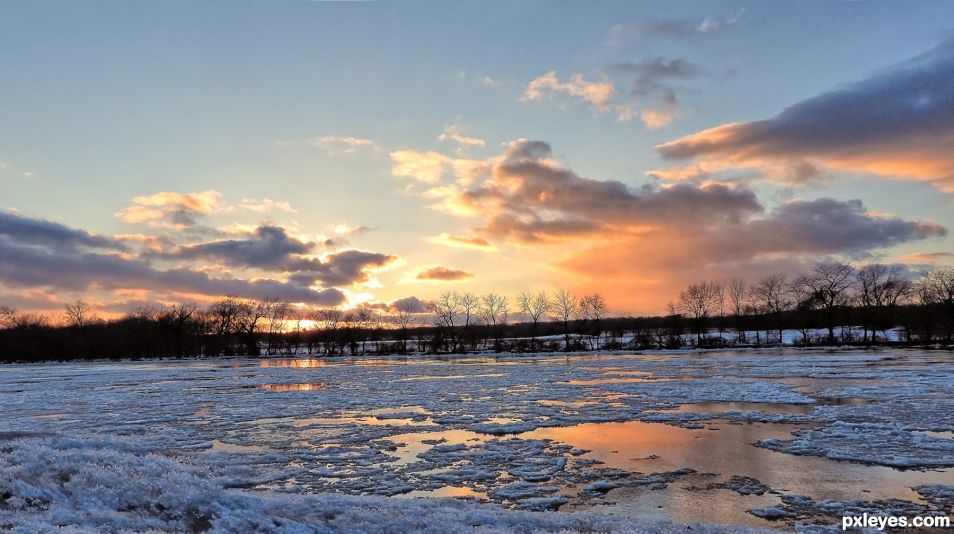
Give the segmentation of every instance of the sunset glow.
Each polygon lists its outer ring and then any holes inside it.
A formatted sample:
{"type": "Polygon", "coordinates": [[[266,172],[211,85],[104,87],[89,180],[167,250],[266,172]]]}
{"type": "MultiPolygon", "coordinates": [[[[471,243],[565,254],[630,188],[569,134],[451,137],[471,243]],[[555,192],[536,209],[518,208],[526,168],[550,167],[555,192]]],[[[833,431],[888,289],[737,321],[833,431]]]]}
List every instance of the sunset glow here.
{"type": "Polygon", "coordinates": [[[77,21],[63,26],[37,15],[51,7],[11,5],[3,30],[0,173],[0,302],[17,310],[59,313],[72,301],[88,301],[100,317],[115,317],[139,308],[185,302],[205,305],[225,295],[287,301],[300,308],[386,306],[401,299],[432,300],[445,291],[516,293],[565,287],[579,294],[602,291],[615,313],[661,313],[677,287],[693,280],[797,271],[818,258],[848,261],[893,261],[913,272],[951,264],[954,169],[951,83],[954,46],[942,27],[944,3],[905,8],[845,3],[767,6],[720,3],[703,9],[618,3],[596,16],[581,3],[528,28],[523,23],[549,11],[531,2],[512,8],[503,27],[490,10],[474,6],[291,2],[272,12],[274,25],[259,21],[257,5],[240,3],[230,18],[206,9],[154,26],[162,7],[105,2],[79,7],[60,3],[77,21]],[[785,19],[809,15],[828,22],[809,38],[786,27],[785,19]],[[499,29],[492,46],[474,36],[458,40],[458,21],[477,34],[499,29]],[[562,28],[575,34],[572,44],[552,41],[562,28]],[[326,53],[359,36],[345,55],[326,53]],[[229,48],[198,28],[212,27],[229,48]],[[859,34],[857,41],[838,40],[845,31],[859,34]]]}

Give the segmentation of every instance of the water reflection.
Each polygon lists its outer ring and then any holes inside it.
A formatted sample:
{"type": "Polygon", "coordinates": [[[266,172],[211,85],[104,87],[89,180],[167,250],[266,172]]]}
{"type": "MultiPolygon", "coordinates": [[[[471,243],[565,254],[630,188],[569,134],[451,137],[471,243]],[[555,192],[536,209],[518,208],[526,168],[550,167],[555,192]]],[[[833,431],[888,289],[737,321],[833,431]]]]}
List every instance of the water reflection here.
{"type": "Polygon", "coordinates": [[[745,512],[749,509],[777,503],[779,499],[770,495],[744,497],[730,490],[698,490],[712,482],[726,481],[731,475],[752,477],[774,489],[809,496],[817,500],[831,499],[844,500],[856,499],[875,500],[894,498],[917,502],[921,499],[910,487],[921,484],[954,483],[954,469],[931,471],[900,471],[886,467],[840,462],[820,457],[792,455],[752,446],[756,440],[770,438],[787,439],[798,426],[777,424],[740,424],[718,423],[710,430],[687,429],[656,423],[625,422],[621,423],[591,423],[559,428],[541,428],[518,436],[522,438],[553,439],[590,451],[585,457],[600,460],[608,466],[643,473],[664,472],[689,467],[699,472],[661,490],[635,489],[612,490],[608,496],[610,510],[621,515],[643,518],[649,517],[684,522],[699,521],[766,526],[764,521],[745,512]]]}
{"type": "Polygon", "coordinates": [[[701,413],[719,413],[731,411],[758,411],[770,413],[789,414],[811,414],[814,410],[815,406],[811,404],[785,404],[754,402],[702,402],[704,403],[684,404],[674,409],[664,410],[658,410],[659,413],[688,413],[692,412],[701,413]]]}
{"type": "Polygon", "coordinates": [[[324,384],[320,383],[299,383],[297,384],[264,384],[257,387],[260,389],[264,389],[272,391],[281,392],[306,391],[311,391],[320,389],[324,387],[324,384]]]}
{"type": "Polygon", "coordinates": [[[480,378],[489,378],[507,376],[503,373],[486,373],[482,374],[460,375],[424,375],[408,377],[400,379],[400,381],[436,380],[457,379],[480,378]]]}
{"type": "Polygon", "coordinates": [[[478,491],[468,487],[454,486],[445,486],[432,490],[415,490],[398,496],[404,498],[472,498],[482,500],[487,500],[488,498],[486,493],[478,491]]]}
{"type": "Polygon", "coordinates": [[[299,368],[310,368],[321,367],[327,365],[326,360],[314,359],[282,359],[278,360],[264,360],[259,363],[259,367],[266,368],[276,367],[299,368]]]}

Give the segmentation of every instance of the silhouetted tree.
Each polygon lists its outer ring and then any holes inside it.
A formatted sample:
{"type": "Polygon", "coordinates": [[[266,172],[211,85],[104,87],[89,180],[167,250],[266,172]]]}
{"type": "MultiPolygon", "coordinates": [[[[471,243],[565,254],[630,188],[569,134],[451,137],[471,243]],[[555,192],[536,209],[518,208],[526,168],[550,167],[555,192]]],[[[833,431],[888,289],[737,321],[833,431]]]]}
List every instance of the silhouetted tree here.
{"type": "Polygon", "coordinates": [[[530,318],[532,324],[531,337],[531,350],[535,350],[536,342],[536,337],[540,320],[548,313],[551,307],[551,302],[546,292],[542,291],[535,295],[526,292],[522,293],[518,296],[518,303],[521,312],[530,318]]]}
{"type": "Polygon", "coordinates": [[[850,264],[838,262],[817,263],[812,269],[808,279],[813,289],[816,301],[824,312],[825,325],[828,330],[828,342],[833,343],[835,339],[834,330],[836,323],[836,318],[835,314],[838,308],[847,304],[848,290],[853,286],[855,281],[853,277],[854,269],[850,264]]]}
{"type": "Polygon", "coordinates": [[[566,348],[570,348],[570,323],[576,315],[579,304],[578,299],[565,289],[561,289],[554,292],[552,309],[554,313],[554,319],[562,323],[566,348]]]}
{"type": "Polygon", "coordinates": [[[758,303],[769,313],[775,316],[779,343],[783,343],[783,333],[784,329],[783,314],[790,306],[790,302],[787,297],[787,279],[785,275],[780,273],[766,276],[760,279],[758,283],[751,288],[753,296],[758,303]]]}
{"type": "Polygon", "coordinates": [[[491,332],[494,342],[494,350],[500,352],[501,348],[502,327],[506,325],[509,313],[509,305],[507,297],[493,293],[489,293],[481,297],[481,304],[480,313],[485,323],[491,328],[491,332]]]}
{"type": "Polygon", "coordinates": [[[678,310],[690,318],[692,322],[696,336],[696,344],[701,346],[703,336],[706,330],[709,317],[719,310],[722,292],[720,283],[706,281],[696,284],[692,284],[685,290],[681,291],[679,295],[678,310]]]}

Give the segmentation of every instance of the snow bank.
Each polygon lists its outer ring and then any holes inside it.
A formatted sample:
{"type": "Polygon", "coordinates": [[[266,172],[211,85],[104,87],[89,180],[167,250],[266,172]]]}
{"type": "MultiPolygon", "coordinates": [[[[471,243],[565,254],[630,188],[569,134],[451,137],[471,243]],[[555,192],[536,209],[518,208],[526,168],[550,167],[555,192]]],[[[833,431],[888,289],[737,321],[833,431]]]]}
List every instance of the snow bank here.
{"type": "MultiPolygon", "coordinates": [[[[324,533],[347,532],[379,533],[512,532],[563,532],[698,533],[759,532],[750,528],[695,525],[691,527],[666,523],[636,523],[594,513],[542,513],[506,510],[496,506],[441,499],[398,500],[385,497],[365,497],[329,494],[308,495],[228,489],[213,477],[209,468],[181,462],[156,454],[144,454],[134,445],[113,439],[17,438],[0,442],[0,530],[17,533],[70,532],[197,532],[324,533]]],[[[550,508],[560,497],[537,497],[526,502],[527,507],[550,508]]]]}

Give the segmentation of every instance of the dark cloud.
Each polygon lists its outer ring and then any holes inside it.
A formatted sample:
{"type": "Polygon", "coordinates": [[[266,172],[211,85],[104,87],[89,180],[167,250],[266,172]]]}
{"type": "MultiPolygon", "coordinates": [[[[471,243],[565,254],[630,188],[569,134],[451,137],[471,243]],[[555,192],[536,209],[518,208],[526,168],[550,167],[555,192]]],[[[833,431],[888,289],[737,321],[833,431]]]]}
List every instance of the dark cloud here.
{"type": "Polygon", "coordinates": [[[232,266],[259,269],[290,274],[291,281],[303,286],[321,285],[326,286],[349,286],[369,280],[369,270],[385,267],[399,258],[393,255],[359,250],[347,250],[334,253],[320,258],[303,256],[316,248],[316,244],[291,237],[284,228],[270,225],[262,225],[244,239],[230,239],[180,246],[174,252],[158,256],[167,259],[199,259],[222,262],[232,266]]]}
{"type": "Polygon", "coordinates": [[[253,298],[278,298],[287,301],[326,305],[338,304],[344,301],[343,292],[333,288],[316,290],[296,284],[267,279],[247,280],[232,278],[213,278],[207,273],[187,268],[164,270],[155,269],[142,259],[130,259],[117,254],[81,253],[48,248],[27,246],[0,239],[0,279],[6,286],[30,288],[44,287],[72,291],[91,289],[148,289],[202,294],[214,296],[232,294],[253,298]]]}
{"type": "Polygon", "coordinates": [[[948,231],[938,224],[869,212],[860,200],[819,199],[786,201],[768,210],[745,185],[692,180],[666,185],[629,186],[623,183],[582,177],[554,159],[547,142],[519,140],[509,144],[502,155],[493,159],[489,172],[475,181],[459,180],[451,186],[440,184],[425,193],[428,197],[442,199],[440,206],[448,212],[481,219],[473,233],[524,245],[551,244],[563,247],[557,266],[571,275],[564,283],[583,292],[600,288],[614,295],[613,283],[632,295],[647,295],[647,299],[671,298],[672,287],[700,279],[725,277],[727,272],[757,276],[775,271],[794,272],[819,259],[870,259],[897,245],[944,237],[948,231]]]}
{"type": "Polygon", "coordinates": [[[844,255],[857,258],[868,257],[871,250],[885,248],[904,243],[945,236],[948,232],[943,226],[928,222],[906,220],[896,217],[885,217],[868,213],[860,200],[840,201],[828,197],[809,201],[796,200],[782,204],[765,217],[727,228],[717,235],[705,236],[705,240],[694,247],[704,252],[705,258],[742,258],[768,254],[809,255],[844,255]]]}
{"type": "Polygon", "coordinates": [[[382,268],[398,260],[397,256],[380,253],[357,250],[348,250],[328,255],[322,259],[312,258],[299,258],[290,262],[285,266],[286,270],[293,272],[290,279],[304,285],[318,284],[336,286],[346,286],[367,281],[369,277],[369,269],[382,268]]]}
{"type": "Polygon", "coordinates": [[[231,239],[181,246],[164,256],[187,259],[202,259],[220,261],[230,265],[259,268],[269,268],[282,267],[288,264],[294,256],[311,252],[315,247],[314,243],[302,241],[289,236],[283,227],[263,225],[255,229],[254,233],[244,239],[231,239]]]}
{"type": "Polygon", "coordinates": [[[415,280],[436,281],[459,281],[473,278],[474,274],[458,269],[441,266],[435,266],[424,268],[415,275],[415,280]]]}
{"type": "Polygon", "coordinates": [[[381,310],[388,313],[404,312],[417,313],[426,313],[434,310],[435,305],[433,301],[420,299],[415,296],[410,296],[387,302],[368,303],[363,305],[371,308],[381,310]]]}
{"type": "Polygon", "coordinates": [[[434,307],[433,301],[427,300],[422,300],[415,296],[411,296],[395,300],[387,304],[390,311],[405,311],[413,313],[423,313],[433,311],[434,307]]]}
{"type": "Polygon", "coordinates": [[[520,140],[510,144],[499,163],[495,166],[490,180],[462,192],[454,201],[488,217],[485,225],[477,230],[480,234],[510,238],[522,242],[546,241],[569,235],[583,235],[613,230],[622,231],[636,226],[662,223],[687,226],[710,225],[723,221],[738,221],[763,210],[751,189],[720,184],[699,185],[684,183],[663,188],[649,185],[634,189],[618,181],[604,181],[581,177],[570,170],[556,165],[551,160],[551,147],[545,142],[520,140]]]}
{"type": "Polygon", "coordinates": [[[323,305],[337,305],[345,301],[344,292],[331,286],[346,286],[368,281],[371,270],[385,266],[397,260],[397,256],[357,250],[346,250],[318,258],[305,256],[317,245],[291,237],[285,229],[274,225],[263,225],[243,238],[230,239],[180,246],[166,253],[145,235],[136,234],[110,239],[48,221],[32,219],[9,213],[0,213],[0,285],[13,288],[40,288],[71,291],[129,289],[201,294],[211,296],[233,294],[253,298],[277,298],[287,301],[323,305]],[[215,276],[180,263],[200,260],[217,261],[234,266],[289,274],[287,282],[268,278],[246,279],[228,276],[215,276]],[[122,242],[144,243],[148,251],[139,255],[130,252],[122,242]],[[151,262],[156,259],[178,262],[174,268],[164,270],[154,267],[151,262]]]}
{"type": "Polygon", "coordinates": [[[4,236],[12,242],[43,246],[53,246],[68,249],[73,249],[80,247],[120,250],[126,250],[126,246],[116,240],[95,235],[89,232],[70,228],[61,224],[39,219],[28,218],[14,213],[0,211],[0,236],[4,236]]]}
{"type": "Polygon", "coordinates": [[[771,119],[729,124],[707,130],[658,146],[657,150],[669,160],[707,159],[722,162],[723,166],[756,164],[826,165],[837,169],[932,181],[945,190],[954,192],[954,95],[954,38],[932,50],[897,67],[870,77],[858,83],[799,102],[771,119]]]}

